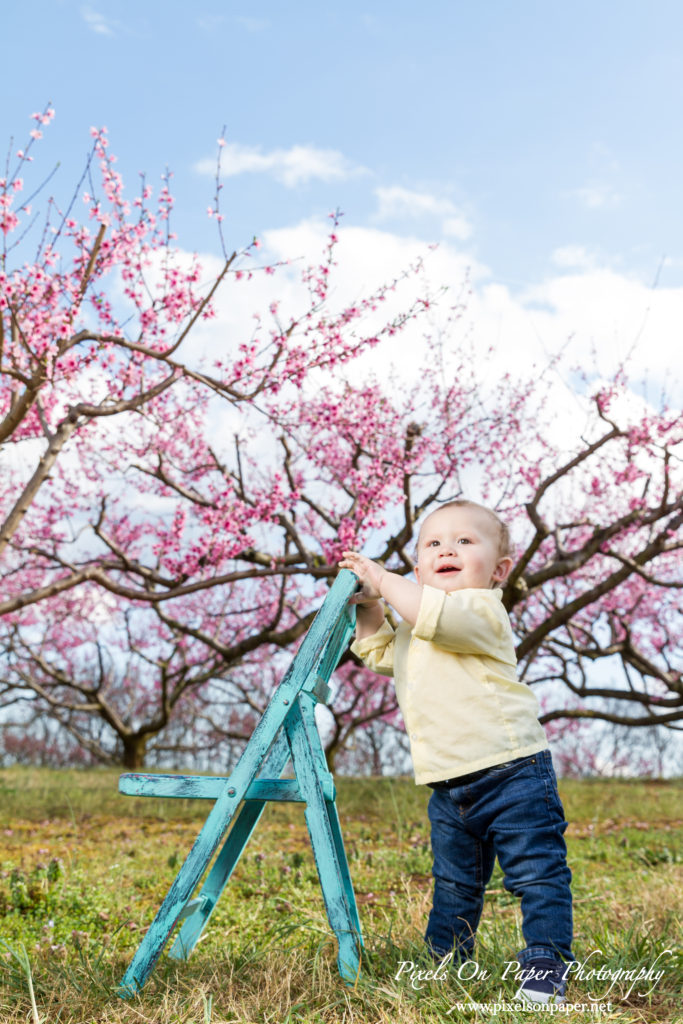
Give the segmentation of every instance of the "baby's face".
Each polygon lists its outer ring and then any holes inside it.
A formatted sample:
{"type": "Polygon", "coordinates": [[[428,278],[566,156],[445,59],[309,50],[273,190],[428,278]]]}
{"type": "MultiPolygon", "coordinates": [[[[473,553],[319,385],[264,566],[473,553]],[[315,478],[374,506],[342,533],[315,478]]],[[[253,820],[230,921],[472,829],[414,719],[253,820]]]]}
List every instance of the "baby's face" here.
{"type": "Polygon", "coordinates": [[[504,581],[510,571],[511,559],[499,556],[499,535],[496,523],[484,510],[462,506],[437,510],[427,518],[421,530],[418,543],[418,559],[415,573],[418,583],[448,591],[470,588],[489,588],[504,581]]]}

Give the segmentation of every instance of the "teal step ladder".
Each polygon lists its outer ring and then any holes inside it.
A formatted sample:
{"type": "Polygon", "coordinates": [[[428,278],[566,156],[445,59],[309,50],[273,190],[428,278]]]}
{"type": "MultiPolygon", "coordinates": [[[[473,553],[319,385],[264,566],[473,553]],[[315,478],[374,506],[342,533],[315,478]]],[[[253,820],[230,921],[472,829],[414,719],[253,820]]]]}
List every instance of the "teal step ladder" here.
{"type": "Polygon", "coordinates": [[[328,769],[314,717],[315,702],[329,700],[329,679],[349,641],[355,625],[355,607],[348,602],[358,585],[357,577],[349,570],[341,570],[316,616],[294,660],[274,692],[232,774],[227,777],[130,774],[121,775],[118,789],[126,795],[206,799],[216,801],[122,980],[119,993],[124,998],[132,997],[144,986],[177,923],[183,922],[168,955],[175,959],[186,960],[197,943],[268,801],[302,801],[329,922],[338,942],[338,968],[343,979],[351,984],[358,978],[363,941],[336,805],[334,780],[328,769]],[[197,896],[193,894],[221,843],[223,844],[197,896]],[[291,758],[295,779],[280,779],[291,758]]]}

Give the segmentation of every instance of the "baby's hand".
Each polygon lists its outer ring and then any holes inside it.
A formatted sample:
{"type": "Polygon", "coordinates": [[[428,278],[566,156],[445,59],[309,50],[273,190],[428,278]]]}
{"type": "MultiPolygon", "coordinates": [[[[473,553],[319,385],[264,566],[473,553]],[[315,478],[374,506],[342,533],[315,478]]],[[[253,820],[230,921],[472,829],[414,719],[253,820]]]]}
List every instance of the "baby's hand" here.
{"type": "Polygon", "coordinates": [[[352,570],[358,577],[362,586],[361,591],[352,597],[351,602],[357,604],[370,604],[380,599],[381,595],[379,590],[381,578],[387,571],[382,566],[357,552],[349,551],[344,551],[342,560],[338,563],[340,567],[352,570]]]}

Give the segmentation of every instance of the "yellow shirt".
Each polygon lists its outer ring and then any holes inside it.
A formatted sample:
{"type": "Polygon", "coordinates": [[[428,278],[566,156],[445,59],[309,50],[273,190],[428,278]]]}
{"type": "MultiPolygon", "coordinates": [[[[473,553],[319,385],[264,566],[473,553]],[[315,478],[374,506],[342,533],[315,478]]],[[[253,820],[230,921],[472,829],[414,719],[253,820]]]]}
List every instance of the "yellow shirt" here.
{"type": "Polygon", "coordinates": [[[538,719],[538,701],[528,686],[517,679],[512,630],[500,589],[465,589],[449,593],[424,585],[417,621],[413,628],[402,621],[395,632],[386,620],[374,635],[355,641],[350,649],[374,672],[394,677],[396,693],[408,733],[416,784],[424,784],[456,777],[546,749],[547,739],[538,719]]]}

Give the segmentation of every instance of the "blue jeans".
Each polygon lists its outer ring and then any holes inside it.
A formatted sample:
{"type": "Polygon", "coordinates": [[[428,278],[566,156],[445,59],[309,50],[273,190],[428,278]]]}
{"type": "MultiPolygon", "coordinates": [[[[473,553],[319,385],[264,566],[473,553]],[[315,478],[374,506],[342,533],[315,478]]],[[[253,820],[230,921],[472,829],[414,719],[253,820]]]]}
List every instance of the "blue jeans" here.
{"type": "Polygon", "coordinates": [[[428,807],[433,855],[434,897],[425,938],[433,953],[440,958],[455,950],[455,959],[471,959],[486,888],[497,856],[504,875],[504,887],[521,899],[522,927],[526,948],[516,956],[522,966],[539,957],[571,961],[572,924],[571,873],[566,861],[566,846],[563,835],[567,825],[558,792],[550,751],[544,751],[453,780],[441,788],[434,788],[428,807]]]}

